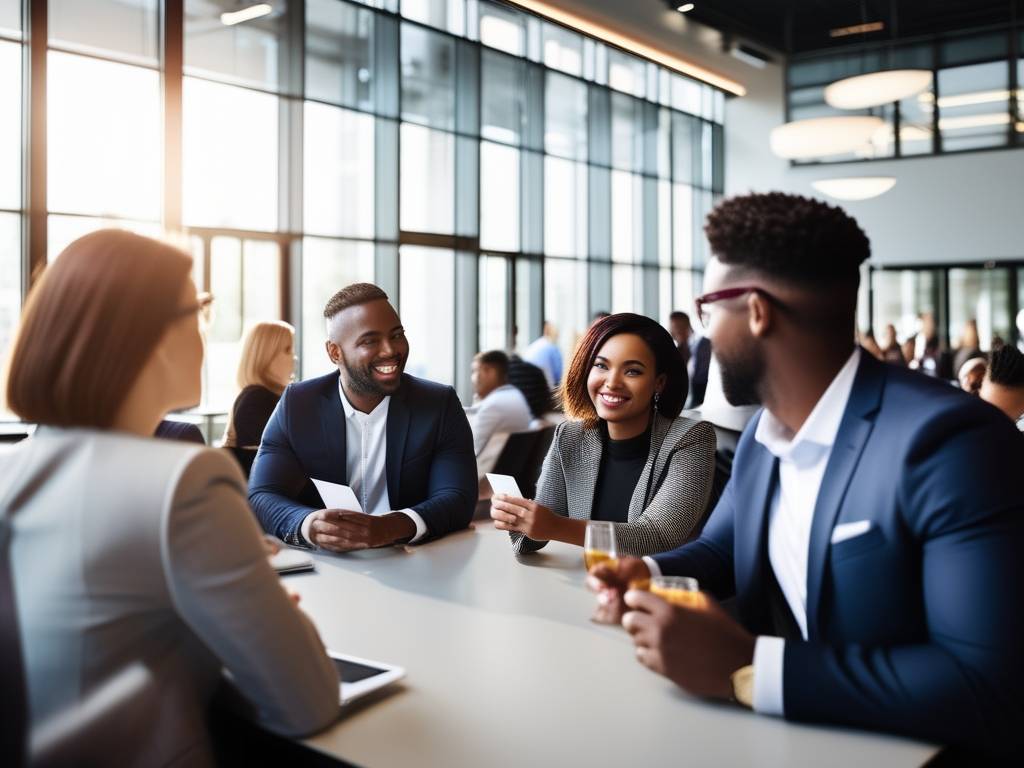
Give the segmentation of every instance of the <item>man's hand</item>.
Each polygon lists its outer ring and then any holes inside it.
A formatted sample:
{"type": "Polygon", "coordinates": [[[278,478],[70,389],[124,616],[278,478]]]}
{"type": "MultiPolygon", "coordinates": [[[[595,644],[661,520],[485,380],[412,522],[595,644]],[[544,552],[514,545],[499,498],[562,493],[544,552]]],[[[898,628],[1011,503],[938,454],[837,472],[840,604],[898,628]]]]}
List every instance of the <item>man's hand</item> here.
{"type": "Polygon", "coordinates": [[[559,517],[544,506],[533,501],[502,494],[492,497],[491,515],[496,529],[519,532],[536,541],[548,541],[555,537],[555,528],[559,517]]]}
{"type": "Polygon", "coordinates": [[[667,677],[690,693],[698,696],[729,700],[733,694],[731,674],[752,662],[756,639],[723,611],[716,601],[705,595],[707,604],[699,609],[674,606],[657,596],[643,590],[630,590],[625,595],[625,603],[631,610],[622,617],[622,626],[632,635],[638,660],[652,670],[667,677]]]}
{"type": "Polygon", "coordinates": [[[640,558],[624,557],[619,559],[614,563],[604,562],[592,567],[587,578],[587,587],[597,594],[597,606],[591,620],[599,623],[618,624],[627,609],[623,599],[626,592],[633,584],[649,580],[651,575],[646,563],[640,558]]]}
{"type": "Polygon", "coordinates": [[[337,552],[343,552],[387,546],[402,540],[411,538],[416,532],[415,524],[407,515],[393,512],[383,516],[374,516],[358,512],[336,509],[324,509],[314,513],[309,527],[311,543],[324,549],[337,552]]]}

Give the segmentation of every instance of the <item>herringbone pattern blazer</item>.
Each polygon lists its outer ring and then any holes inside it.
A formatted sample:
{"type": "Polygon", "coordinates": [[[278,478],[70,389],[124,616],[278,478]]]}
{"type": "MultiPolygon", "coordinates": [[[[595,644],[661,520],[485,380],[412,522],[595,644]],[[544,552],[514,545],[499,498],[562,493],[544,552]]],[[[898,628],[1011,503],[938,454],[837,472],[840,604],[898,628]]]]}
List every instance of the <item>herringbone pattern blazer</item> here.
{"type": "MultiPolygon", "coordinates": [[[[714,470],[715,436],[711,423],[680,417],[671,420],[656,413],[648,459],[632,496],[627,522],[616,526],[618,555],[640,556],[668,551],[683,543],[701,519],[709,498],[714,470]]],[[[574,519],[590,519],[603,450],[600,428],[587,428],[580,422],[565,422],[558,427],[544,463],[535,500],[557,514],[574,519]]],[[[516,554],[538,551],[547,543],[532,540],[520,533],[509,532],[516,554]]]]}

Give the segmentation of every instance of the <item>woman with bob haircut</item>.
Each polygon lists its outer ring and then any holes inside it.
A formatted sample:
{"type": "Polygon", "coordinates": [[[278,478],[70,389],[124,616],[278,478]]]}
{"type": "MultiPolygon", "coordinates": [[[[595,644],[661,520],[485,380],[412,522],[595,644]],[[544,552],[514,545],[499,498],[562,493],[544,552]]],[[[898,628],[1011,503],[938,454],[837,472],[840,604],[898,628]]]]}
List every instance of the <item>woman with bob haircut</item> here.
{"type": "Polygon", "coordinates": [[[714,469],[715,437],[712,425],[679,416],[688,388],[685,368],[669,333],[651,318],[623,312],[594,322],[580,341],[563,384],[562,401],[568,420],[559,426],[545,460],[534,501],[498,495],[492,501],[491,515],[498,529],[509,531],[515,553],[535,552],[552,539],[583,546],[587,520],[602,520],[616,523],[617,554],[639,556],[665,551],[687,541],[702,518],[708,501],[714,469]]]}
{"type": "Polygon", "coordinates": [[[150,437],[166,411],[194,405],[199,399],[203,349],[198,315],[205,306],[191,281],[191,258],[170,245],[121,230],[99,230],[74,241],[49,266],[30,293],[10,357],[6,389],[7,406],[25,421],[39,424],[35,434],[0,454],[0,517],[10,535],[9,554],[31,726],[36,733],[58,732],[113,689],[134,694],[126,711],[138,728],[92,723],[80,737],[75,761],[116,759],[119,765],[213,764],[205,720],[209,700],[221,680],[223,666],[262,726],[292,737],[328,726],[338,712],[338,678],[314,627],[282,587],[269,563],[258,525],[248,507],[244,479],[232,458],[220,450],[150,437]],[[123,683],[138,672],[146,684],[123,683]]]}
{"type": "Polygon", "coordinates": [[[294,329],[290,324],[280,321],[263,321],[253,326],[246,336],[237,373],[237,381],[240,391],[233,405],[225,432],[223,445],[227,447],[258,448],[265,428],[284,390],[292,379],[295,367],[294,346],[294,329]]]}

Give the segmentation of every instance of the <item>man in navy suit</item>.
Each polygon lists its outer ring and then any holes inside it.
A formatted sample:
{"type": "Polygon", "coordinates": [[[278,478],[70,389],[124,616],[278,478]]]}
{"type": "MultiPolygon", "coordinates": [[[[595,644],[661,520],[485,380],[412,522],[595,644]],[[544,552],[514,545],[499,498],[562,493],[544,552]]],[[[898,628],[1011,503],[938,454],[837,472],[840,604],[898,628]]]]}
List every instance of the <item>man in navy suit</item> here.
{"type": "Polygon", "coordinates": [[[726,397],[732,404],[764,404],[739,441],[730,481],[699,540],[653,558],[621,560],[617,570],[596,568],[588,582],[599,592],[599,613],[607,619],[621,615],[623,592],[630,581],[660,574],[695,576],[703,590],[720,599],[735,597],[736,622],[709,597],[704,609],[675,608],[647,592],[626,591],[623,625],[633,636],[639,661],[697,695],[738,701],[761,713],[887,731],[1002,754],[1020,751],[1024,722],[1024,493],[1015,476],[1024,464],[1024,440],[998,410],[942,382],[875,360],[852,343],[860,265],[869,255],[869,240],[842,210],[805,198],[774,193],[728,199],[709,215],[706,231],[715,257],[708,266],[697,312],[709,330],[726,397]]]}
{"type": "Polygon", "coordinates": [[[689,315],[681,311],[673,311],[669,318],[670,332],[676,344],[687,370],[689,381],[689,393],[685,408],[696,408],[703,403],[708,385],[710,361],[712,353],[711,344],[707,337],[694,334],[689,315]]]}
{"type": "Polygon", "coordinates": [[[362,282],[342,289],[329,301],[324,312],[328,334],[325,350],[339,371],[287,387],[266,428],[250,475],[249,500],[264,530],[291,544],[324,548],[340,552],[428,540],[468,526],[478,493],[472,435],[464,411],[454,389],[403,373],[410,348],[399,318],[382,289],[362,282]],[[327,508],[311,479],[351,486],[361,510],[327,508]]]}

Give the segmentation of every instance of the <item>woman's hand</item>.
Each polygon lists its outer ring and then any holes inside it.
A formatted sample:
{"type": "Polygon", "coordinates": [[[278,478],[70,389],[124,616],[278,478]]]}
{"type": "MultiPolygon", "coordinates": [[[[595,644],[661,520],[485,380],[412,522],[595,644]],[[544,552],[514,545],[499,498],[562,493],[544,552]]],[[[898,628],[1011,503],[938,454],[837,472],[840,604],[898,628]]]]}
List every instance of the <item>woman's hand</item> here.
{"type": "Polygon", "coordinates": [[[500,494],[493,497],[490,513],[496,529],[519,532],[534,540],[546,541],[556,538],[555,530],[560,518],[544,506],[533,501],[506,495],[500,494]]]}
{"type": "Polygon", "coordinates": [[[267,535],[262,535],[262,542],[268,557],[272,557],[280,551],[281,545],[280,540],[273,536],[267,535]]]}

